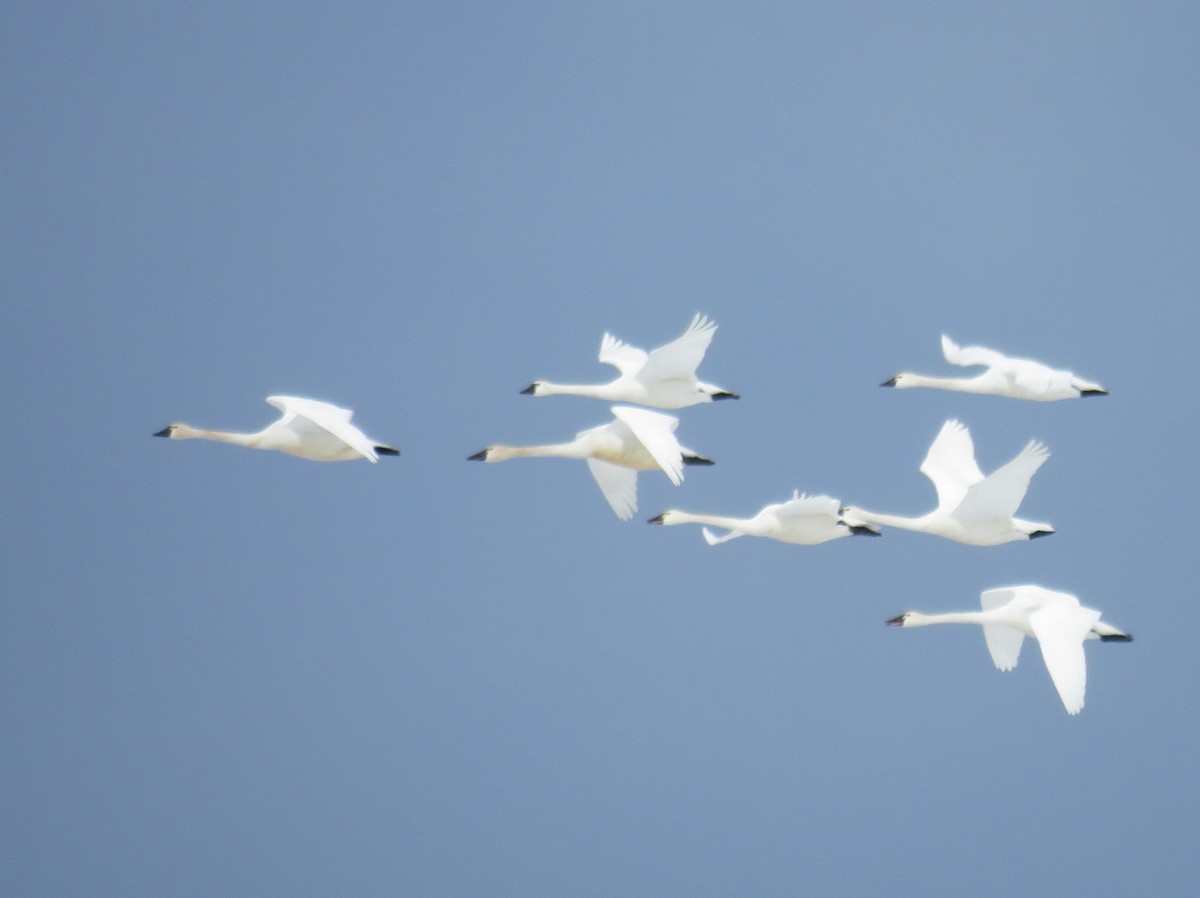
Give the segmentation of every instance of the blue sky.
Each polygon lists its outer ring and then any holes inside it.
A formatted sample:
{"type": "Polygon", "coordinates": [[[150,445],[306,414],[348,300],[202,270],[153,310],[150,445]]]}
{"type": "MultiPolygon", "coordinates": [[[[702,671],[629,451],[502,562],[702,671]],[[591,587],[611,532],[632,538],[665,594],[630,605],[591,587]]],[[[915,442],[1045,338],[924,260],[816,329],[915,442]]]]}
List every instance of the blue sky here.
{"type": "Polygon", "coordinates": [[[9,399],[0,643],[0,892],[17,895],[399,895],[1190,894],[1199,873],[1193,514],[1195,491],[1200,116],[1195,103],[1200,13],[1193,4],[745,4],[723,10],[684,4],[16,4],[0,13],[4,194],[0,369],[9,399]],[[594,357],[605,330],[646,348],[674,338],[699,311],[721,325],[700,373],[744,398],[680,411],[682,442],[718,461],[675,488],[661,475],[642,475],[638,516],[617,522],[581,463],[547,459],[467,464],[487,443],[557,442],[610,417],[603,402],[518,395],[533,378],[597,382],[611,375],[594,357]],[[808,548],[747,539],[710,549],[694,527],[650,528],[643,521],[669,507],[745,516],[799,489],[906,515],[929,510],[935,494],[917,467],[943,420],[969,425],[985,472],[1037,437],[1054,453],[1035,478],[1021,513],[1058,527],[1052,539],[983,549],[900,531],[808,548]],[[1066,716],[1033,645],[1012,674],[994,671],[979,633],[958,627],[902,632],[883,625],[899,611],[972,609],[983,589],[1030,581],[1077,594],[1137,641],[1088,645],[1088,705],[1077,719],[1066,716]],[[311,396],[354,408],[364,431],[404,452],[379,464],[322,465],[233,447],[150,439],[171,420],[246,432],[271,421],[273,393],[311,396]],[[1111,389],[1108,399],[1042,404],[876,386],[900,370],[941,373],[940,333],[1073,369],[1111,389]]]}

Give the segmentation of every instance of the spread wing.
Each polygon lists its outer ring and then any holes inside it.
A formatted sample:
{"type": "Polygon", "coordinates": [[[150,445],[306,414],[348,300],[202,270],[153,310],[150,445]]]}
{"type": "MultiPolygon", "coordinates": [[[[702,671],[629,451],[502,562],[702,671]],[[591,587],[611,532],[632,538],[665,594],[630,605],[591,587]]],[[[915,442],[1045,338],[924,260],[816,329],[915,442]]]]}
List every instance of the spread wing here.
{"type": "Polygon", "coordinates": [[[679,379],[689,380],[693,378],[711,342],[717,326],[704,316],[697,314],[687,329],[679,338],[652,351],[647,358],[638,376],[645,382],[679,379]]]}
{"type": "Polygon", "coordinates": [[[919,470],[931,480],[937,492],[939,509],[952,510],[960,504],[971,486],[983,480],[983,476],[975,461],[973,442],[967,428],[957,420],[951,420],[946,422],[932,444],[919,470]]]}
{"type": "Polygon", "coordinates": [[[613,406],[612,411],[614,416],[628,427],[675,485],[679,485],[683,478],[683,464],[681,447],[674,434],[678,418],[642,409],[625,406],[613,406]]]}
{"type": "Polygon", "coordinates": [[[1031,478],[1051,454],[1041,442],[1031,441],[1018,456],[981,481],[969,487],[966,494],[955,511],[955,515],[961,519],[1011,519],[1016,513],[1027,491],[1031,478]]]}
{"type": "Polygon", "coordinates": [[[373,442],[351,423],[353,412],[321,401],[288,396],[270,396],[266,401],[284,413],[280,423],[291,427],[298,432],[308,429],[317,429],[333,436],[372,462],[378,461],[373,442]]]}
{"type": "Polygon", "coordinates": [[[633,376],[643,367],[647,359],[647,353],[643,350],[625,343],[608,333],[604,333],[598,357],[601,362],[616,367],[624,376],[633,376]]]}
{"type": "Polygon", "coordinates": [[[1074,596],[1046,591],[1052,598],[1029,615],[1030,626],[1038,640],[1046,667],[1068,713],[1073,715],[1079,713],[1084,704],[1086,684],[1086,664],[1083,643],[1089,631],[1100,617],[1100,612],[1081,607],[1074,596]]]}
{"type": "Polygon", "coordinates": [[[609,505],[620,520],[629,520],[637,510],[637,472],[632,469],[621,467],[605,461],[589,458],[587,462],[590,471],[609,505]]]}
{"type": "Polygon", "coordinates": [[[960,366],[986,366],[990,367],[1005,366],[1010,362],[1008,357],[996,351],[979,346],[961,347],[944,334],[941,339],[943,353],[947,362],[960,366]]]}
{"type": "MultiPolygon", "coordinates": [[[[982,628],[988,650],[996,667],[1003,672],[1016,668],[1025,635],[1021,630],[1006,626],[994,624],[985,624],[982,628]]],[[[985,591],[981,595],[981,607],[986,611],[1005,606],[1016,597],[1016,590],[1012,588],[1002,588],[985,591]]]]}

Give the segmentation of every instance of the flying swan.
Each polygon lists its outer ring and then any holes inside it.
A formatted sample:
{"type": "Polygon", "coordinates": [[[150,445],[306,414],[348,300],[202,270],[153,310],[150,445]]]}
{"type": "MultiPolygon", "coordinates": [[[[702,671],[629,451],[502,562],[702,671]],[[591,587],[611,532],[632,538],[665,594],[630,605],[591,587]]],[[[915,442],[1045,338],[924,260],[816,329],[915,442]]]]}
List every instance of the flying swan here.
{"type": "Polygon", "coordinates": [[[1011,358],[993,350],[978,346],[960,347],[944,334],[941,339],[943,354],[949,363],[961,366],[987,366],[988,370],[972,378],[935,377],[901,372],[880,385],[901,388],[926,387],[970,393],[992,394],[1037,401],[1049,401],[1107,395],[1107,391],[1098,384],[1077,377],[1069,371],[1057,370],[1032,360],[1011,358]]]}
{"type": "Polygon", "coordinates": [[[1002,671],[1012,670],[1017,664],[1024,636],[1038,639],[1046,667],[1068,714],[1077,715],[1085,704],[1086,666],[1083,644],[1085,640],[1132,642],[1133,637],[1101,621],[1101,612],[1081,606],[1076,596],[1033,585],[1024,585],[987,590],[981,594],[982,611],[939,614],[924,614],[912,610],[887,621],[890,626],[915,627],[946,623],[982,624],[986,645],[996,667],[1002,671]]]}
{"type": "Polygon", "coordinates": [[[767,505],[751,518],[739,518],[691,513],[677,510],[668,510],[649,520],[650,524],[673,525],[693,523],[705,525],[702,530],[703,537],[711,547],[745,535],[764,537],[795,544],[812,545],[851,535],[879,536],[878,528],[846,521],[840,513],[838,500],[825,496],[810,496],[794,491],[792,498],[786,502],[767,505]],[[729,532],[720,536],[713,533],[708,526],[723,528],[729,532]]]}
{"type": "Polygon", "coordinates": [[[675,486],[682,482],[684,466],[695,464],[712,465],[713,461],[681,446],[674,435],[678,418],[638,408],[613,406],[614,421],[580,432],[571,443],[518,447],[492,445],[471,456],[468,460],[498,462],[518,457],[557,457],[585,459],[606,500],[619,519],[628,521],[637,510],[637,471],[661,469],[675,486]]]}
{"type": "Polygon", "coordinates": [[[269,396],[266,401],[283,412],[282,416],[260,432],[250,434],[234,433],[196,428],[182,423],[174,423],[157,432],[153,436],[175,439],[206,439],[259,449],[278,451],[315,461],[349,461],[364,458],[375,464],[379,455],[399,456],[399,449],[379,444],[364,435],[351,421],[354,412],[322,401],[286,396],[269,396]]]}
{"type": "Polygon", "coordinates": [[[985,478],[976,464],[973,443],[968,429],[956,419],[946,422],[932,444],[919,470],[932,481],[938,496],[938,508],[920,517],[906,517],[869,511],[853,506],[842,507],[843,517],[862,523],[896,527],[939,536],[971,545],[988,546],[1041,537],[1055,532],[1052,524],[1027,521],[1014,517],[1034,474],[1051,454],[1041,442],[1031,441],[1018,456],[985,478]]]}
{"type": "Polygon", "coordinates": [[[598,360],[615,367],[621,372],[618,378],[606,384],[559,384],[537,379],[520,393],[539,397],[560,394],[587,396],[613,402],[627,402],[664,409],[676,409],[720,399],[739,398],[737,394],[697,380],[696,372],[714,335],[717,325],[698,313],[686,331],[677,339],[650,352],[631,346],[607,333],[603,335],[598,360]]]}

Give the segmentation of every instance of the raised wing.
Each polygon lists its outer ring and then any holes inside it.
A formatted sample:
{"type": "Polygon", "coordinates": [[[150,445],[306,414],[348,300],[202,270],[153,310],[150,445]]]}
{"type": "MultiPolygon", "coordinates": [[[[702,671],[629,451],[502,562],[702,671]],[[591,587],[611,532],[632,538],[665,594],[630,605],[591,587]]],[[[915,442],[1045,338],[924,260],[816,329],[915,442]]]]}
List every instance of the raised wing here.
{"type": "Polygon", "coordinates": [[[1031,441],[1018,456],[994,472],[982,481],[971,486],[955,511],[955,516],[963,520],[980,519],[1010,519],[1015,515],[1028,489],[1031,478],[1051,454],[1041,442],[1031,441]]]}
{"type": "Polygon", "coordinates": [[[625,343],[608,333],[604,333],[598,358],[601,362],[616,367],[624,376],[633,376],[641,370],[647,359],[647,353],[643,350],[625,343]]]}
{"type": "Polygon", "coordinates": [[[644,382],[678,379],[692,379],[711,342],[717,326],[704,316],[697,314],[687,329],[679,338],[652,351],[647,358],[638,377],[644,382]]]}
{"type": "Polygon", "coordinates": [[[285,413],[282,422],[299,431],[307,427],[315,427],[337,438],[373,463],[378,461],[373,442],[350,422],[354,412],[321,401],[288,396],[271,396],[265,401],[285,413]]]}
{"type": "Polygon", "coordinates": [[[678,418],[642,409],[625,406],[613,406],[612,411],[614,416],[628,427],[674,484],[678,485],[682,482],[684,466],[680,444],[673,434],[678,424],[678,418]]]}
{"type": "Polygon", "coordinates": [[[827,496],[810,496],[794,491],[792,499],[778,505],[775,512],[780,517],[790,517],[827,516],[836,521],[839,517],[840,504],[837,500],[827,496]]]}
{"type": "Polygon", "coordinates": [[[1010,362],[1008,357],[996,351],[979,346],[961,347],[944,334],[941,339],[944,357],[949,363],[960,366],[974,366],[1003,367],[1010,362]]]}
{"type": "Polygon", "coordinates": [[[937,492],[939,509],[950,511],[956,508],[967,494],[969,488],[985,478],[975,462],[973,442],[967,428],[957,420],[948,420],[931,445],[926,457],[919,470],[931,480],[937,492]]]}
{"type": "Polygon", "coordinates": [[[637,472],[632,469],[621,467],[605,461],[589,458],[587,462],[590,471],[606,500],[618,518],[623,521],[631,518],[637,510],[637,472]]]}
{"type": "Polygon", "coordinates": [[[1046,667],[1068,713],[1073,715],[1079,713],[1084,704],[1086,685],[1086,664],[1083,642],[1091,628],[1100,619],[1100,612],[1081,607],[1075,597],[1060,593],[1050,593],[1054,597],[1029,615],[1030,626],[1038,640],[1046,667]]]}
{"type": "MultiPolygon", "coordinates": [[[[1002,671],[1009,671],[1016,667],[1025,635],[1021,630],[998,624],[985,624],[982,628],[987,648],[996,667],[1002,671]]],[[[1009,605],[1018,594],[1014,588],[1002,588],[985,591],[981,595],[981,607],[986,611],[1009,605]]]]}

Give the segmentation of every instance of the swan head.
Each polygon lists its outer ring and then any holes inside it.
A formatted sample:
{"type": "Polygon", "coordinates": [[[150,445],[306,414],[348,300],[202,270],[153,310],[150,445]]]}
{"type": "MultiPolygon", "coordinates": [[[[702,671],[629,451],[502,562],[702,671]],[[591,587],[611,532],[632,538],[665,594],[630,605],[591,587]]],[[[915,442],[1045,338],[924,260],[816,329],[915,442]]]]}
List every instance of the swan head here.
{"type": "Polygon", "coordinates": [[[549,394],[545,387],[545,382],[539,380],[533,382],[528,386],[520,391],[521,395],[544,396],[549,394]]]}
{"type": "Polygon", "coordinates": [[[153,436],[157,437],[173,439],[186,439],[193,436],[193,430],[188,425],[180,423],[172,423],[161,430],[154,433],[153,436]]]}
{"type": "Polygon", "coordinates": [[[468,460],[482,461],[487,462],[498,462],[510,459],[516,456],[517,452],[510,447],[498,445],[492,445],[468,457],[468,460]]]}
{"type": "Polygon", "coordinates": [[[679,513],[672,510],[668,510],[648,520],[647,523],[657,525],[669,525],[681,522],[674,519],[679,513]]]}
{"type": "Polygon", "coordinates": [[[886,621],[887,626],[903,627],[909,624],[907,623],[914,613],[915,612],[905,612],[897,616],[886,621]]]}
{"type": "Polygon", "coordinates": [[[908,373],[899,373],[879,385],[882,387],[907,388],[917,386],[912,382],[915,375],[908,373]]]}

